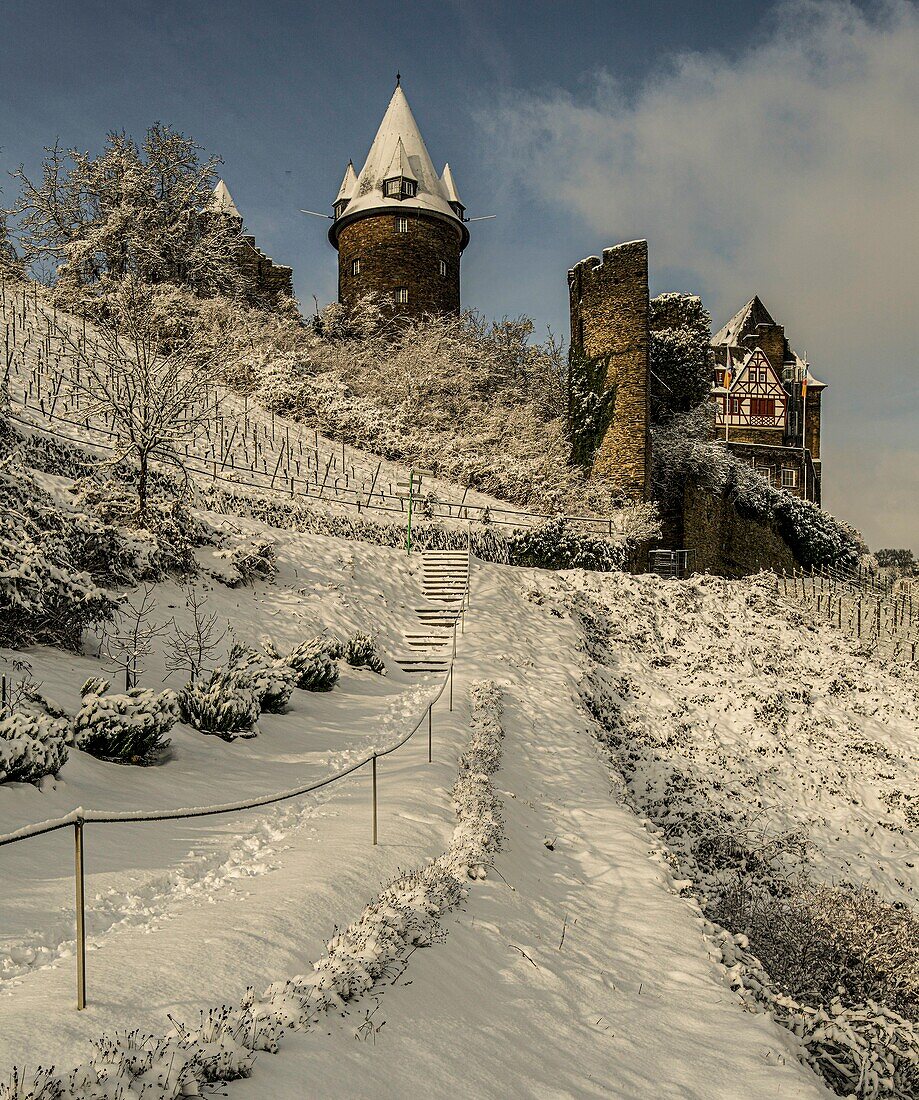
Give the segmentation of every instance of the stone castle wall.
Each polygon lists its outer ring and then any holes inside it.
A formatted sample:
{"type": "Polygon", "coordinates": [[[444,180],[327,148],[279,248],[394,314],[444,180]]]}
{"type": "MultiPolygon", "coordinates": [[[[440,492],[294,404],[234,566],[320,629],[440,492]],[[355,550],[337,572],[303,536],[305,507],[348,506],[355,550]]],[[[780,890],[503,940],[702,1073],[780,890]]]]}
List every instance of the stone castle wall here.
{"type": "Polygon", "coordinates": [[[242,237],[237,252],[237,263],[241,271],[253,287],[255,296],[265,304],[276,305],[282,298],[293,298],[292,268],[277,264],[257,247],[254,236],[247,235],[242,237]]]}
{"type": "Polygon", "coordinates": [[[408,230],[402,233],[396,229],[397,214],[380,214],[361,218],[341,228],[338,239],[339,263],[339,302],[350,307],[361,297],[370,293],[378,294],[393,314],[416,317],[433,313],[457,313],[460,308],[460,235],[458,228],[444,220],[422,216],[406,210],[408,230]],[[396,301],[396,290],[401,287],[408,289],[408,302],[402,305],[396,301]],[[360,274],[351,274],[354,260],[360,260],[360,274]],[[446,264],[446,274],[441,276],[439,268],[441,260],[446,264]]]}
{"type": "MultiPolygon", "coordinates": [[[[593,474],[609,478],[615,488],[628,500],[643,500],[649,497],[650,468],[649,391],[649,316],[648,249],[646,241],[634,241],[604,250],[602,259],[593,256],[577,264],[568,274],[571,318],[571,375],[573,400],[580,405],[590,404],[591,432],[574,447],[574,459],[591,465],[593,474]]],[[[585,417],[581,407],[572,410],[572,421],[585,417]]]]}

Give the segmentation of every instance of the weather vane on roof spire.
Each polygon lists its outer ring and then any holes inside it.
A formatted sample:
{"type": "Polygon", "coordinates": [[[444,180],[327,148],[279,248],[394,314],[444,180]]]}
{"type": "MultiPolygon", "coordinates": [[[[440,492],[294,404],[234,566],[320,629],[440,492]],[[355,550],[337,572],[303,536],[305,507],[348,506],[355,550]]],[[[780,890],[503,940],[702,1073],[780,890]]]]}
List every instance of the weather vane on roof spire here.
{"type": "Polygon", "coordinates": [[[401,74],[398,70],[397,72],[396,79],[396,87],[400,87],[401,81],[401,74]]]}

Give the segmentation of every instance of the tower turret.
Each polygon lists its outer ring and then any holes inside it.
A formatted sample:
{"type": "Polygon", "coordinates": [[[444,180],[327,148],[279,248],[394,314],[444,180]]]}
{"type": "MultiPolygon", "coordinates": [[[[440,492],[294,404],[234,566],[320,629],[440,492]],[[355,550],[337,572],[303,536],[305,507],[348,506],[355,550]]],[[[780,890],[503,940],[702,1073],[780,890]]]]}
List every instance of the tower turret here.
{"type": "Polygon", "coordinates": [[[339,302],[349,306],[367,293],[378,293],[394,315],[418,316],[426,313],[458,312],[460,305],[460,257],[469,240],[463,209],[449,165],[438,176],[401,86],[398,82],[361,172],[357,175],[350,161],[334,204],[334,218],[328,237],[339,254],[339,302]]]}

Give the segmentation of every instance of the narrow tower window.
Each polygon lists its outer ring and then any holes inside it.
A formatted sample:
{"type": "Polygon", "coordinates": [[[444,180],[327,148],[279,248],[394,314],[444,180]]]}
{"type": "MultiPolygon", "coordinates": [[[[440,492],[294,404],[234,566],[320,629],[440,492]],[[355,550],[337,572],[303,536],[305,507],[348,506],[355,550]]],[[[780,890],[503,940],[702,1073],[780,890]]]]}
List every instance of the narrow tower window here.
{"type": "Polygon", "coordinates": [[[360,273],[361,262],[359,258],[356,258],[351,260],[351,275],[354,276],[359,275],[360,273]]]}
{"type": "Polygon", "coordinates": [[[409,293],[407,287],[398,287],[395,292],[395,299],[398,304],[407,304],[409,300],[409,293]]]}
{"type": "Polygon", "coordinates": [[[396,232],[404,233],[408,232],[408,217],[400,216],[395,219],[395,226],[396,232]]]}
{"type": "Polygon", "coordinates": [[[447,263],[443,260],[439,260],[439,273],[442,277],[447,275],[447,263]]]}

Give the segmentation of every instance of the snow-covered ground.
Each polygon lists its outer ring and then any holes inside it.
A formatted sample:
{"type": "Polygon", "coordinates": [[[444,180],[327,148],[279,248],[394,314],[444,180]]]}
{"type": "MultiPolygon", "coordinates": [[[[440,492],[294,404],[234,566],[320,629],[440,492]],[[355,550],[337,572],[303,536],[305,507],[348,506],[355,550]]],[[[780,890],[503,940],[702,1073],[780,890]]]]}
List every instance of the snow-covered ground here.
{"type": "Polygon", "coordinates": [[[876,889],[887,901],[915,903],[919,889],[919,789],[917,785],[919,697],[915,665],[881,661],[859,650],[857,640],[807,611],[785,606],[771,575],[736,583],[705,576],[672,585],[653,577],[584,574],[557,581],[557,597],[565,602],[582,599],[592,626],[592,653],[600,698],[623,734],[621,753],[628,758],[629,787],[641,810],[664,825],[679,821],[689,807],[721,824],[725,833],[742,825],[756,836],[798,836],[807,844],[807,865],[813,876],[826,883],[850,882],[876,889]]]}
{"type": "MultiPolygon", "coordinates": [[[[486,675],[498,680],[504,699],[505,754],[495,781],[505,806],[506,840],[492,877],[472,885],[466,907],[445,918],[446,941],[411,954],[407,968],[344,1013],[286,1041],[277,1057],[259,1056],[251,1080],[228,1084],[228,1095],[300,1097],[306,1080],[313,1094],[336,1096],[507,1096],[738,1097],[792,1097],[818,1097],[826,1092],[796,1059],[793,1038],[764,1015],[750,1015],[727,985],[717,945],[706,942],[698,907],[681,892],[657,841],[627,806],[581,706],[578,664],[581,627],[552,575],[477,564],[466,633],[460,637],[455,713],[437,704],[434,763],[428,766],[423,738],[381,763],[381,844],[369,845],[369,778],[358,776],[288,810],[192,828],[193,823],[87,828],[90,898],[114,889],[95,920],[110,926],[89,955],[89,1008],[75,1012],[72,958],[25,971],[0,987],[0,1063],[69,1065],[85,1057],[99,1032],[134,1027],[160,1035],[169,1025],[167,1014],[189,1021],[213,1004],[238,1002],[246,989],[308,971],[334,929],[354,919],[384,880],[446,850],[453,824],[448,793],[467,734],[469,684],[486,675]],[[188,882],[168,881],[149,898],[149,919],[110,921],[132,878],[144,888],[185,866],[188,882]],[[200,858],[182,860],[189,848],[208,852],[209,872],[196,873],[200,858]]],[[[56,790],[0,790],[4,828],[64,811],[79,802],[149,806],[223,797],[227,787],[254,792],[335,766],[335,752],[362,751],[372,719],[389,714],[397,726],[425,704],[395,672],[384,680],[354,673],[328,696],[297,698],[297,711],[262,721],[259,738],[229,745],[178,730],[178,757],[161,769],[128,769],[70,758],[56,790]],[[321,730],[313,753],[301,743],[306,727],[321,730]]],[[[225,609],[286,641],[301,634],[290,622],[299,586],[310,627],[363,623],[375,607],[384,651],[413,605],[413,577],[404,555],[374,547],[278,532],[281,574],[276,584],[239,591],[214,590],[225,609]]],[[[55,835],[0,851],[3,864],[5,937],[13,904],[18,939],[50,908],[60,929],[71,889],[69,837],[55,835]]],[[[86,671],[81,662],[45,652],[30,655],[38,675],[76,686],[86,671]]]]}

